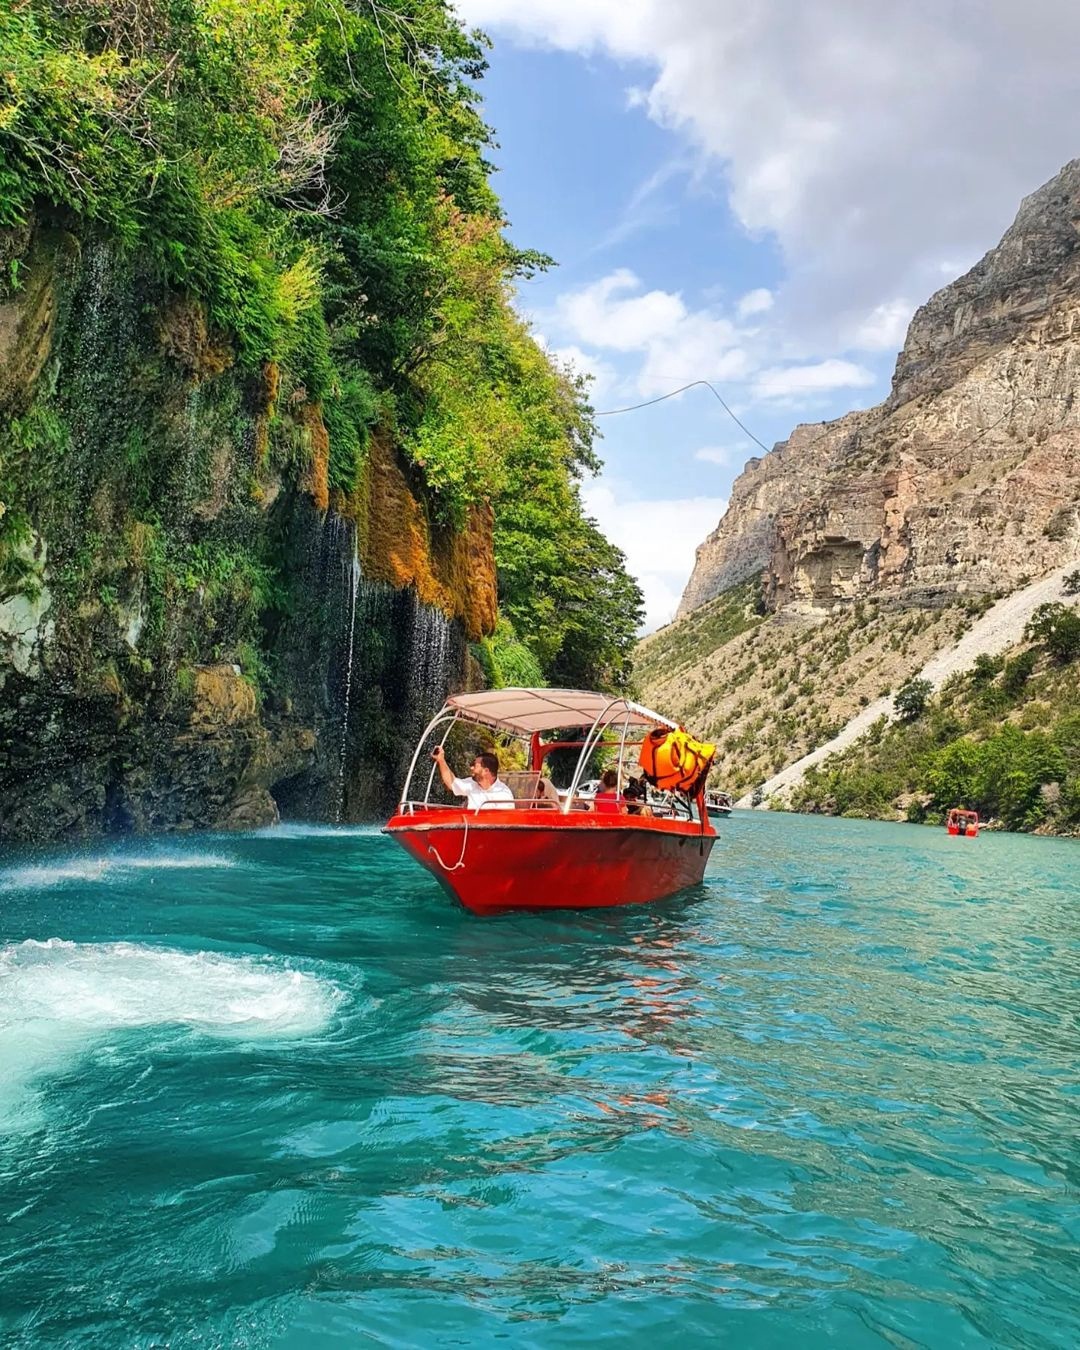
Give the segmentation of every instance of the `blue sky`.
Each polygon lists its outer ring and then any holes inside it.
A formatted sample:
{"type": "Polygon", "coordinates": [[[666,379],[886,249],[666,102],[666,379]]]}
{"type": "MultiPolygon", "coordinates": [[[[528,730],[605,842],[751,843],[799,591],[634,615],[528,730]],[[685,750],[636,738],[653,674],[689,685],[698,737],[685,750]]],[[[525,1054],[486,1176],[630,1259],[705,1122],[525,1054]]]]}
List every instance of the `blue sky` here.
{"type": "MultiPolygon", "coordinates": [[[[519,304],[550,349],[593,375],[597,410],[637,403],[695,379],[711,379],[753,433],[769,447],[801,421],[821,421],[882,399],[913,308],[994,245],[1027,193],[1080,151],[1074,116],[1080,94],[1080,8],[1062,0],[982,0],[977,26],[963,0],[911,0],[896,12],[852,0],[794,8],[782,0],[609,0],[457,0],[465,20],[482,25],[495,42],[483,88],[486,114],[499,140],[497,185],[517,244],[550,252],[560,266],[520,288],[519,304]]],[[[761,453],[703,388],[641,411],[599,420],[604,474],[586,489],[587,504],[643,584],[650,628],[670,619],[692,566],[694,548],[719,521],[732,483],[748,456],[761,453]]]]}

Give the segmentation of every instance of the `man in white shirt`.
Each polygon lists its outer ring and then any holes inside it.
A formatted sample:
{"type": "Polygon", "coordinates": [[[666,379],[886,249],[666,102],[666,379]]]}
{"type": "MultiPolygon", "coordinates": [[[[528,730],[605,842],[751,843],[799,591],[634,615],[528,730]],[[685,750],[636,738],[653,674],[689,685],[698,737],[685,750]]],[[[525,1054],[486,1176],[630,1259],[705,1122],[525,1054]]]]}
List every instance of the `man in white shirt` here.
{"type": "Polygon", "coordinates": [[[499,764],[496,755],[489,752],[477,753],[470,767],[471,778],[456,778],[446,761],[443,746],[437,746],[431,755],[438,767],[441,779],[448,790],[456,796],[466,798],[468,808],[478,812],[483,807],[498,809],[513,808],[514,799],[510,788],[498,778],[499,764]]]}

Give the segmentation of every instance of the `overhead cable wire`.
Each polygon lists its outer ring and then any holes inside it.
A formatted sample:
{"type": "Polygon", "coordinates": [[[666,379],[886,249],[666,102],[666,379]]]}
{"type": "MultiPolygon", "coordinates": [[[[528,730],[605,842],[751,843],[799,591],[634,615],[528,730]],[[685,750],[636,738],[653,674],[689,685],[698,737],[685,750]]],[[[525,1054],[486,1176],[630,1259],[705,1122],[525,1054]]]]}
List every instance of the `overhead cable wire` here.
{"type": "Polygon", "coordinates": [[[767,454],[770,450],[736,415],[714,386],[708,380],[700,379],[691,382],[661,396],[633,406],[593,413],[595,417],[608,416],[634,411],[654,405],[694,387],[701,386],[708,388],[724,409],[727,414],[740,428],[749,437],[767,454]]]}
{"type": "MultiPolygon", "coordinates": [[[[699,378],[659,396],[638,404],[594,413],[596,417],[619,415],[653,406],[695,387],[702,386],[708,388],[730,417],[750,439],[768,455],[777,448],[769,449],[736,415],[711,382],[699,378]]],[[[995,420],[960,445],[942,448],[953,460],[967,453],[1015,412],[1015,393],[1012,405],[995,420]]],[[[884,485],[878,482],[855,483],[843,490],[843,496],[851,496],[861,492],[880,492],[884,485]]],[[[908,472],[907,479],[911,481],[926,477],[941,476],[948,466],[933,466],[908,472]]],[[[823,423],[825,429],[799,449],[804,454],[831,433],[835,422],[823,423]]],[[[799,474],[804,480],[808,478],[835,490],[838,486],[835,476],[799,474]]],[[[1073,405],[1074,395],[1052,396],[1043,401],[1065,402],[1073,405]]],[[[899,473],[903,466],[899,463],[892,468],[878,469],[878,473],[899,473]]],[[[836,471],[842,472],[845,466],[839,464],[836,471]]]]}

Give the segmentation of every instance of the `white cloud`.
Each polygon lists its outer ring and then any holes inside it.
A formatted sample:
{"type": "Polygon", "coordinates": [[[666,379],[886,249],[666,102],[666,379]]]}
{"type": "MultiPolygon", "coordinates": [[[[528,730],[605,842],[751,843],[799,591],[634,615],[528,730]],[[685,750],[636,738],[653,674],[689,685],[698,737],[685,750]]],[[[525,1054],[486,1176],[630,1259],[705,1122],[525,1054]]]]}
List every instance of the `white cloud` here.
{"type": "Polygon", "coordinates": [[[779,367],[761,371],[754,381],[753,395],[761,399],[790,399],[802,396],[824,393],[843,388],[863,388],[875,383],[875,377],[870,371],[849,361],[830,359],[812,365],[779,367]]]}
{"type": "Polygon", "coordinates": [[[650,341],[675,331],[686,317],[686,309],[680,295],[658,290],[637,294],[641,284],[633,272],[623,268],[578,290],[565,293],[558,299],[556,311],[562,327],[581,341],[604,348],[621,351],[642,350],[650,341]]]}
{"type": "Polygon", "coordinates": [[[591,377],[589,397],[594,406],[607,401],[618,393],[620,382],[614,366],[594,353],[586,352],[576,345],[555,346],[538,334],[538,339],[552,357],[562,365],[571,367],[576,373],[591,377]]]}
{"type": "Polygon", "coordinates": [[[582,495],[586,512],[596,520],[605,536],[626,554],[628,570],[640,583],[645,601],[644,633],[671,621],[693,567],[696,544],[716,527],[728,504],[723,497],[701,497],[677,499],[637,499],[621,484],[600,479],[584,487],[582,495]]]}
{"type": "Polygon", "coordinates": [[[723,467],[733,467],[741,464],[752,450],[751,442],[740,442],[732,446],[711,446],[701,447],[693,453],[695,460],[723,467]]]}
{"type": "Polygon", "coordinates": [[[767,312],[773,307],[774,299],[771,291],[766,288],[757,288],[742,296],[737,305],[737,315],[742,319],[767,312]]]}
{"type": "Polygon", "coordinates": [[[639,394],[646,397],[668,391],[681,380],[745,380],[755,364],[739,343],[740,334],[731,321],[708,310],[689,310],[679,293],[658,290],[644,291],[638,278],[629,269],[619,269],[597,281],[559,296],[553,311],[543,316],[545,326],[555,331],[562,342],[579,350],[582,344],[611,352],[639,354],[642,359],[634,383],[639,394]]]}
{"type": "Polygon", "coordinates": [[[898,351],[903,344],[907,328],[915,307],[902,298],[877,305],[856,330],[852,345],[860,350],[879,351],[898,351]]]}
{"type": "MultiPolygon", "coordinates": [[[[775,364],[763,369],[762,353],[773,348],[773,335],[738,325],[713,309],[689,309],[680,294],[657,289],[645,291],[638,277],[625,267],[573,291],[563,293],[543,318],[545,330],[554,332],[560,344],[550,343],[551,350],[572,359],[575,365],[598,375],[598,388],[593,397],[601,404],[620,396],[650,398],[692,381],[714,381],[724,387],[747,385],[753,399],[769,401],[786,400],[793,408],[836,390],[866,388],[876,383],[873,373],[849,360],[834,358],[815,363],[775,364]],[[587,349],[640,358],[635,372],[618,381],[615,366],[587,349]]],[[[892,315],[872,316],[880,328],[892,315]]],[[[761,290],[756,305],[761,307],[768,292],[761,290]]],[[[619,369],[629,370],[624,358],[619,369]]]]}
{"type": "Polygon", "coordinates": [[[917,3],[885,6],[852,0],[798,6],[778,0],[530,0],[457,0],[465,19],[520,40],[584,53],[599,52],[633,65],[634,102],[722,173],[732,210],[749,233],[771,232],[784,255],[788,276],[777,300],[790,330],[820,338],[819,350],[838,351],[881,308],[863,335],[883,345],[896,334],[887,310],[897,296],[925,297],[942,281],[941,258],[974,258],[995,242],[1014,215],[1020,198],[1051,176],[1077,150],[1075,109],[1080,101],[1080,6],[1073,0],[986,0],[980,5],[917,3]]]}

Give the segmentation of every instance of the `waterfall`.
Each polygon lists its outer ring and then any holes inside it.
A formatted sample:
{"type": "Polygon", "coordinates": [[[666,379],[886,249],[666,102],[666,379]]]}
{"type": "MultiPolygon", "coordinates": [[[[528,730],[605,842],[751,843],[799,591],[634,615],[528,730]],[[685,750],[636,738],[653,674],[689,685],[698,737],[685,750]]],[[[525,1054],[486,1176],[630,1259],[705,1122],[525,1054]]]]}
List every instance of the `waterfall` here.
{"type": "Polygon", "coordinates": [[[451,643],[451,623],[439,609],[417,603],[415,607],[408,648],[407,661],[409,680],[409,696],[408,723],[415,726],[418,733],[446,698],[449,684],[448,661],[451,643]]]}
{"type": "Polygon", "coordinates": [[[108,246],[98,239],[87,243],[84,253],[83,281],[76,303],[78,307],[71,337],[73,365],[71,383],[59,396],[69,411],[73,452],[68,469],[76,503],[76,528],[80,533],[89,514],[88,505],[96,486],[94,458],[102,443],[108,443],[111,405],[117,387],[125,382],[117,376],[122,344],[117,331],[120,320],[119,306],[110,304],[114,291],[111,255],[108,246]]]}
{"type": "Polygon", "coordinates": [[[278,640],[289,656],[282,669],[282,684],[293,704],[292,717],[317,727],[317,755],[306,769],[275,786],[274,794],[284,816],[319,817],[333,823],[383,817],[397,799],[411,755],[422,729],[460,679],[466,663],[466,639],[462,627],[435,608],[422,604],[411,587],[400,588],[364,575],[358,552],[358,538],[354,522],[333,512],[322,515],[305,504],[290,543],[296,551],[296,602],[278,640]]]}
{"type": "Polygon", "coordinates": [[[203,411],[203,401],[202,386],[196,382],[191,385],[186,394],[182,427],[182,438],[178,460],[179,471],[176,492],[176,500],[189,510],[198,498],[202,484],[196,471],[199,457],[199,444],[203,411]]]}
{"type": "Polygon", "coordinates": [[[339,744],[337,796],[335,814],[335,823],[342,823],[345,801],[349,718],[351,703],[357,605],[357,597],[361,576],[356,540],[355,527],[352,531],[352,559],[346,570],[345,576],[349,597],[349,614],[343,702],[339,744]]]}

